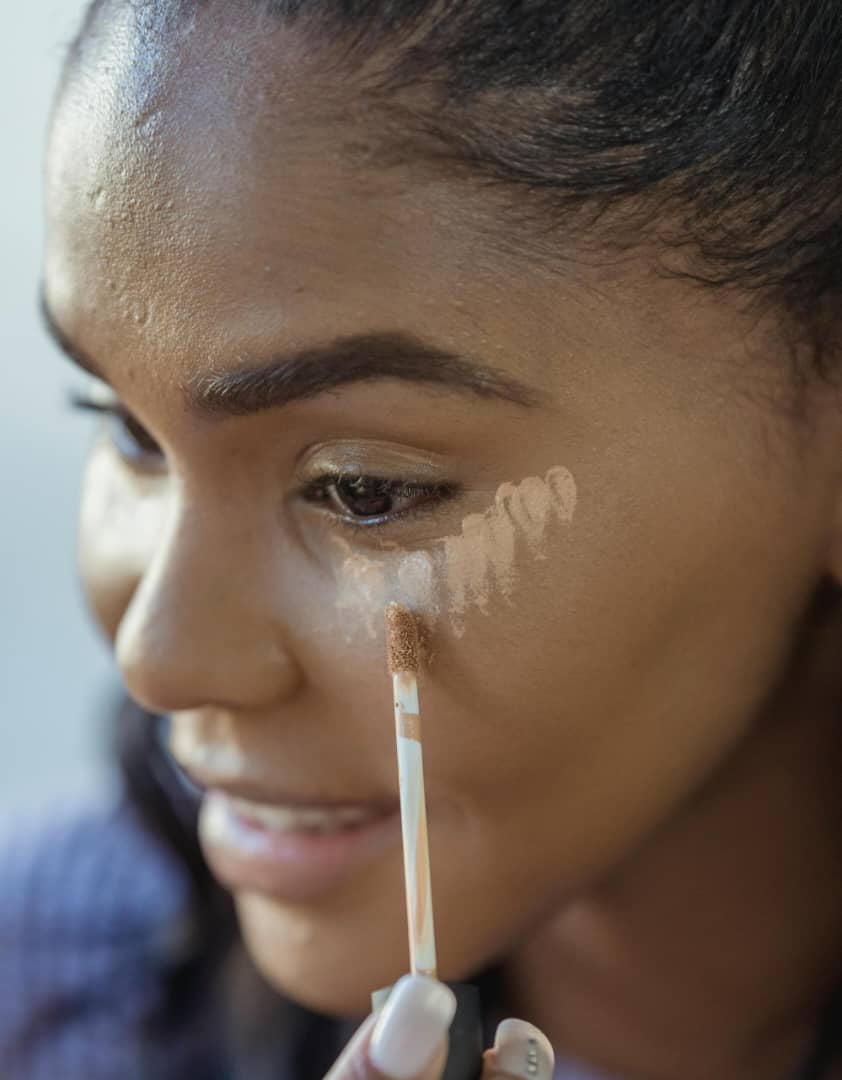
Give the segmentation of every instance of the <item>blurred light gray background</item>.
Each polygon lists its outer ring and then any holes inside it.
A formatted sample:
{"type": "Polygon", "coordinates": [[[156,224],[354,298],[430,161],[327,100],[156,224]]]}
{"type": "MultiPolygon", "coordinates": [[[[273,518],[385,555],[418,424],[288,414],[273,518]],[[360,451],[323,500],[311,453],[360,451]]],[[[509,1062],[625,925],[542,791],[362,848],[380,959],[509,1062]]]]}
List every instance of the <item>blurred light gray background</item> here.
{"type": "Polygon", "coordinates": [[[116,682],[109,657],[86,613],[75,575],[75,516],[81,471],[93,428],[92,421],[65,406],[68,389],[82,384],[41,330],[37,307],[43,228],[41,218],[41,166],[48,111],[63,55],[85,7],[85,0],[43,0],[13,6],[0,47],[3,167],[0,177],[2,232],[0,259],[3,352],[0,403],[0,458],[4,465],[0,518],[0,768],[0,825],[22,816],[56,813],[66,804],[100,798],[111,786],[102,747],[106,715],[116,682]]]}

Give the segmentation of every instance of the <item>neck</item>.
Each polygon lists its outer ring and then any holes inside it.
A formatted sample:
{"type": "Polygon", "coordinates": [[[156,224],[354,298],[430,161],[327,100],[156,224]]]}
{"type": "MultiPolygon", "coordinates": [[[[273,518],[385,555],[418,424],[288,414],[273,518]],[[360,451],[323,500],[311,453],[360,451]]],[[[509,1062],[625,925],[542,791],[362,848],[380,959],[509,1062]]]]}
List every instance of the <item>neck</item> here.
{"type": "Polygon", "coordinates": [[[780,1080],[791,1075],[808,1050],[823,1003],[842,972],[842,787],[839,783],[842,743],[839,673],[842,642],[841,610],[810,629],[777,693],[767,704],[743,745],[692,803],[614,875],[567,904],[525,942],[506,972],[510,1010],[540,1025],[560,1051],[622,1080],[780,1080]]]}

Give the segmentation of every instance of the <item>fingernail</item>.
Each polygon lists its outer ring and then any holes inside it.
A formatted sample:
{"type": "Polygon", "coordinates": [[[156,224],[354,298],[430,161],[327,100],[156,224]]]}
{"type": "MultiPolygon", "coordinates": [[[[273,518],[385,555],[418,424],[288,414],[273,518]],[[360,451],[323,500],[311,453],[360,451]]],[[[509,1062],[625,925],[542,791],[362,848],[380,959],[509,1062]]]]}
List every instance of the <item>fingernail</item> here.
{"type": "Polygon", "coordinates": [[[515,1077],[521,1077],[525,1080],[551,1080],[554,1064],[554,1054],[551,1044],[544,1034],[533,1025],[519,1019],[506,1019],[499,1024],[495,1035],[496,1068],[515,1077]]]}
{"type": "Polygon", "coordinates": [[[392,991],[375,1025],[369,1049],[370,1062],[382,1073],[397,1080],[409,1080],[421,1071],[430,1062],[449,1028],[456,1010],[456,998],[452,991],[442,983],[427,976],[407,975],[400,979],[392,991]]]}

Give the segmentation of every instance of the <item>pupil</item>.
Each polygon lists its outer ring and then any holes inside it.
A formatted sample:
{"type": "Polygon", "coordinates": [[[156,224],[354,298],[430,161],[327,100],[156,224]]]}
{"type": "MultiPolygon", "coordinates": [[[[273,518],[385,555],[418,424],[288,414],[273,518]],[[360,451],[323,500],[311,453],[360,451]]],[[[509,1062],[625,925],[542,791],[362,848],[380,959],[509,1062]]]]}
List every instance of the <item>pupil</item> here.
{"type": "Polygon", "coordinates": [[[383,482],[369,478],[358,477],[342,479],[337,482],[337,490],[342,500],[351,512],[360,517],[372,517],[387,514],[391,511],[393,501],[383,482]]]}

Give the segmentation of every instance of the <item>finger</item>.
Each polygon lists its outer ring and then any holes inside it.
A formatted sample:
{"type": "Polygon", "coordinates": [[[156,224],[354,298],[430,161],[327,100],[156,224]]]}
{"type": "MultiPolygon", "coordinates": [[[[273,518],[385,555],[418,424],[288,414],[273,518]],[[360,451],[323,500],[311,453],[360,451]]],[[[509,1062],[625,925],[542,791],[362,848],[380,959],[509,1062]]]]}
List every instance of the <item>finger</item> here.
{"type": "Polygon", "coordinates": [[[520,1080],[552,1080],[554,1065],[554,1055],[551,1043],[539,1028],[524,1021],[516,1019],[506,1019],[498,1025],[493,1049],[486,1051],[483,1057],[483,1069],[480,1080],[509,1080],[514,1077],[520,1080]]]}
{"type": "Polygon", "coordinates": [[[455,995],[448,987],[434,979],[424,976],[404,976],[395,986],[381,1012],[368,1018],[361,1026],[327,1076],[328,1080],[439,1080],[447,1055],[447,1034],[456,1009],[455,995]]]}

